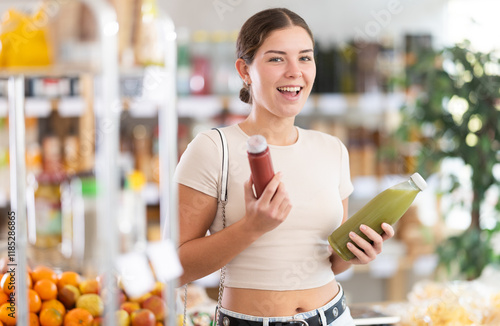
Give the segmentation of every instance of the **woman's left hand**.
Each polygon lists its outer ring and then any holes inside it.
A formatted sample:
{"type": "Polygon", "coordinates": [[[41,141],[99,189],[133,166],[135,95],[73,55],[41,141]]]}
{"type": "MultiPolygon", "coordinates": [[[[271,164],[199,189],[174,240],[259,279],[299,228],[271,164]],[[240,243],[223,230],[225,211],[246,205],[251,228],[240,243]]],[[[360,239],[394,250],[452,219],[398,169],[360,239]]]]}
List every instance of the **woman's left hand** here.
{"type": "Polygon", "coordinates": [[[356,257],[350,260],[349,262],[355,264],[366,264],[375,259],[382,251],[383,242],[393,237],[395,232],[392,226],[384,222],[381,226],[384,231],[382,235],[379,234],[371,228],[365,225],[361,225],[360,230],[373,242],[371,243],[367,241],[353,232],[350,232],[349,237],[353,243],[348,243],[348,248],[356,257]],[[353,244],[354,242],[358,247],[353,244]]]}

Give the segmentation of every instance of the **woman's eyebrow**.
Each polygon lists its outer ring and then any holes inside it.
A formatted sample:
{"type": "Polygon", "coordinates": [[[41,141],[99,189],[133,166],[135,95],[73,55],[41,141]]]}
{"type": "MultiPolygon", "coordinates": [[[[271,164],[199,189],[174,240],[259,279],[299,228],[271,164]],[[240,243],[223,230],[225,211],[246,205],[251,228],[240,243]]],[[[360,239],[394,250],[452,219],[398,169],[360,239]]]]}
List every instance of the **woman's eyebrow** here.
{"type": "MultiPolygon", "coordinates": [[[[285,55],[288,54],[284,51],[274,50],[269,50],[264,53],[265,54],[273,53],[276,54],[285,55]]],[[[306,53],[313,52],[313,49],[305,49],[303,50],[302,50],[298,53],[306,53]]]]}

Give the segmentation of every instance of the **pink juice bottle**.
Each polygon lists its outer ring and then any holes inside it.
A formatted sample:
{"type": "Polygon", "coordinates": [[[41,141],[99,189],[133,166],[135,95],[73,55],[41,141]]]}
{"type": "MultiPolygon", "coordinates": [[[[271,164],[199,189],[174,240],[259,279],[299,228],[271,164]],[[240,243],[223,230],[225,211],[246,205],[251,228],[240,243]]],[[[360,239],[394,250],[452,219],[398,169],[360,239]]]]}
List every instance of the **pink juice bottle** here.
{"type": "Polygon", "coordinates": [[[254,135],[249,138],[247,142],[247,152],[253,181],[257,198],[259,198],[267,185],[274,175],[274,171],[268,145],[265,137],[258,135],[254,135]]]}

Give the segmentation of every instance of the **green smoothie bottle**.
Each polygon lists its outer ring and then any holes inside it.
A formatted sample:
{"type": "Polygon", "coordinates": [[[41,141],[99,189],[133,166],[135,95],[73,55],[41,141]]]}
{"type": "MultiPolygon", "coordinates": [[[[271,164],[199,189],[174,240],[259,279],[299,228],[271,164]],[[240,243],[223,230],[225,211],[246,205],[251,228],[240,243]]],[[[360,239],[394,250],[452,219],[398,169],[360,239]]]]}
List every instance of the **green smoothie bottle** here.
{"type": "Polygon", "coordinates": [[[347,248],[347,243],[352,242],[349,236],[350,231],[354,232],[366,240],[370,241],[365,234],[360,231],[360,225],[363,224],[371,228],[380,234],[384,233],[381,227],[381,223],[395,224],[407,210],[410,206],[419,192],[424,190],[427,186],[426,182],[418,173],[414,173],[409,180],[395,185],[383,191],[371,200],[331,234],[328,238],[329,243],[341,258],[347,261],[355,257],[353,253],[347,248]]]}

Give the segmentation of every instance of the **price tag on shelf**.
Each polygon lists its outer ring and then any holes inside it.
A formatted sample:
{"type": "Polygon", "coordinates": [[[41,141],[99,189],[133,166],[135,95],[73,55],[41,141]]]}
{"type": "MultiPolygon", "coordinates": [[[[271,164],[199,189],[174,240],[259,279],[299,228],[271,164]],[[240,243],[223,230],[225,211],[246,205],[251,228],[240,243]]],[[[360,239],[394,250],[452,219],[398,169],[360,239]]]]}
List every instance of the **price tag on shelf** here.
{"type": "Polygon", "coordinates": [[[183,97],[179,98],[177,103],[178,113],[178,117],[194,117],[202,119],[205,118],[210,118],[220,113],[223,108],[223,104],[221,99],[217,96],[212,96],[208,95],[206,96],[197,96],[183,97]]]}
{"type": "Polygon", "coordinates": [[[382,113],[383,111],[383,102],[384,98],[381,94],[377,93],[367,93],[360,96],[358,104],[363,113],[370,114],[375,114],[382,113]]]}
{"type": "Polygon", "coordinates": [[[138,252],[129,252],[118,257],[117,264],[121,278],[121,281],[125,291],[128,296],[134,298],[139,297],[147,293],[153,289],[155,284],[154,277],[145,254],[138,252]]]}
{"type": "Polygon", "coordinates": [[[147,249],[147,253],[154,270],[157,277],[160,281],[165,282],[177,277],[181,275],[183,270],[178,257],[177,252],[172,242],[168,240],[164,240],[160,241],[154,242],[149,243],[147,249]]]}
{"type": "Polygon", "coordinates": [[[144,98],[134,98],[130,103],[129,111],[131,116],[137,118],[153,118],[157,116],[158,112],[158,102],[156,101],[144,98]]]}
{"type": "Polygon", "coordinates": [[[79,117],[84,113],[85,109],[85,100],[80,97],[64,97],[59,100],[58,109],[59,114],[63,117],[79,117]]]}
{"type": "Polygon", "coordinates": [[[25,113],[26,117],[48,117],[52,109],[51,101],[49,99],[41,98],[27,98],[25,101],[25,113]]]}
{"type": "Polygon", "coordinates": [[[344,95],[340,94],[323,94],[319,96],[317,106],[321,113],[332,115],[340,115],[344,113],[348,108],[348,104],[346,99],[344,95]]]}
{"type": "Polygon", "coordinates": [[[159,202],[159,196],[160,198],[158,184],[154,182],[147,182],[144,187],[141,193],[144,200],[147,205],[157,205],[159,202]]]}

